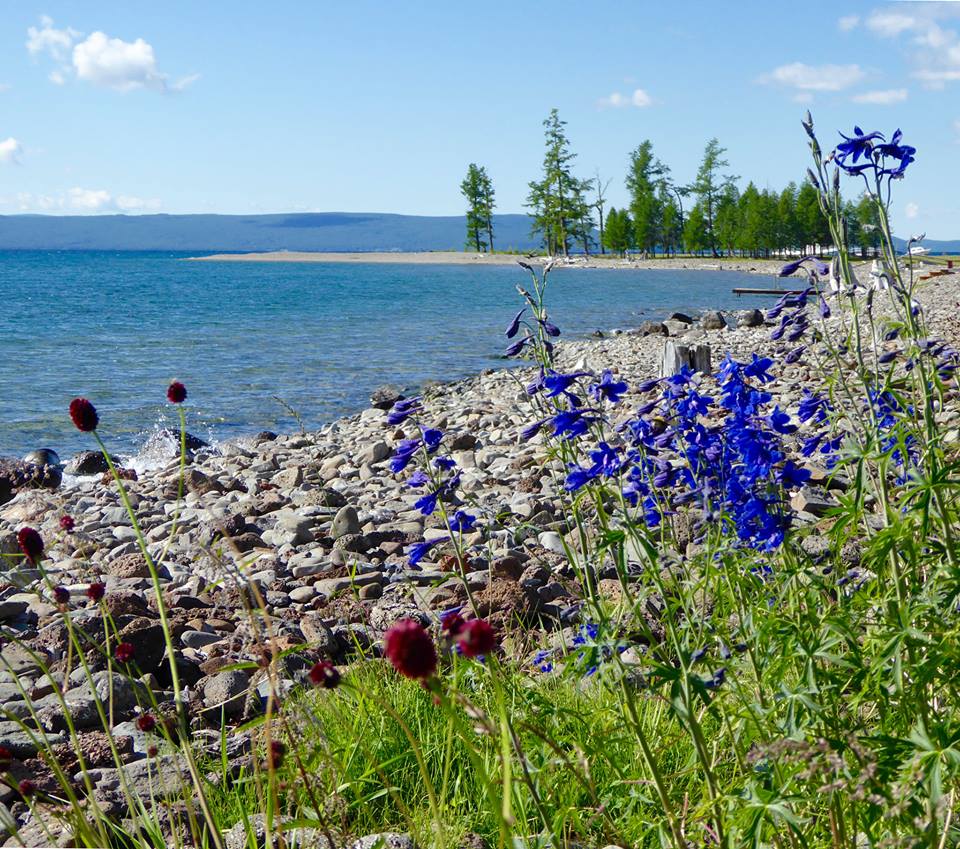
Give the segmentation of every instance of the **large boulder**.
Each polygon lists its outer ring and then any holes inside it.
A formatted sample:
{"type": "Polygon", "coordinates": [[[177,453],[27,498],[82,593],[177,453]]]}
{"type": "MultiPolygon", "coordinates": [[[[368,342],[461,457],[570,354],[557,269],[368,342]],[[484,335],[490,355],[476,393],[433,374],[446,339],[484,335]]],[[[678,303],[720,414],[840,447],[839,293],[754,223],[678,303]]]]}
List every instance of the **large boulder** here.
{"type": "Polygon", "coordinates": [[[20,490],[36,488],[55,489],[59,487],[62,477],[60,465],[39,465],[10,458],[0,458],[0,505],[9,502],[20,490]]]}
{"type": "Polygon", "coordinates": [[[708,310],[701,315],[700,326],[703,330],[721,330],[726,328],[726,322],[722,313],[716,310],[708,310]]]}
{"type": "Polygon", "coordinates": [[[764,325],[764,314],[758,309],[741,310],[737,314],[737,327],[746,328],[758,327],[764,325]]]}
{"type": "MultiPolygon", "coordinates": [[[[84,451],[75,455],[68,463],[65,470],[69,474],[80,476],[103,474],[109,470],[107,460],[103,453],[98,451],[84,451]]],[[[117,461],[116,458],[112,458],[116,465],[117,461]]]]}

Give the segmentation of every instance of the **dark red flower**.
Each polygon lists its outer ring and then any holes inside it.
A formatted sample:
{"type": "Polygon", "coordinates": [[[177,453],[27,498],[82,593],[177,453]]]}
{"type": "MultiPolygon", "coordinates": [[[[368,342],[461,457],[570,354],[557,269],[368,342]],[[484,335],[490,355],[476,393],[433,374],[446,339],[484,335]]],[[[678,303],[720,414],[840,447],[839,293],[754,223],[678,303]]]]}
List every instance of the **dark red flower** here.
{"type": "Polygon", "coordinates": [[[184,384],[178,381],[174,381],[169,386],[167,390],[167,398],[172,403],[178,404],[184,402],[187,396],[187,392],[184,384]]]}
{"type": "Polygon", "coordinates": [[[69,532],[73,530],[75,526],[75,522],[72,516],[68,515],[65,515],[60,518],[59,523],[61,529],[65,531],[69,532]]]}
{"type": "Polygon", "coordinates": [[[68,604],[70,600],[70,593],[64,586],[58,586],[53,589],[54,600],[57,604],[64,605],[68,604]]]}
{"type": "Polygon", "coordinates": [[[31,563],[36,563],[43,554],[44,544],[41,536],[35,529],[28,527],[24,527],[18,532],[17,537],[18,544],[23,553],[31,563]]]}
{"type": "Polygon", "coordinates": [[[74,424],[80,431],[89,432],[96,430],[99,422],[99,417],[93,404],[88,400],[84,398],[76,398],[70,403],[69,410],[70,416],[74,424]]]}
{"type": "Polygon", "coordinates": [[[474,619],[466,623],[460,632],[457,644],[463,655],[467,657],[475,657],[489,654],[496,646],[496,635],[493,627],[484,619],[474,619]]]}
{"type": "Polygon", "coordinates": [[[18,791],[22,797],[28,797],[34,795],[37,790],[37,785],[32,780],[24,779],[18,783],[18,791]]]}
{"type": "Polygon", "coordinates": [[[399,673],[411,679],[426,679],[434,674],[437,664],[437,654],[432,640],[424,628],[417,622],[411,619],[402,619],[395,623],[385,634],[385,654],[399,673]]]}
{"type": "Polygon", "coordinates": [[[94,582],[89,585],[86,591],[86,594],[91,601],[98,602],[102,599],[105,593],[105,585],[101,582],[94,582]]]}
{"type": "Polygon", "coordinates": [[[152,758],[156,757],[158,753],[158,749],[156,745],[152,745],[148,748],[147,753],[148,757],[152,758]]]}
{"type": "Polygon", "coordinates": [[[451,612],[441,617],[441,630],[446,634],[452,637],[456,637],[461,631],[466,623],[459,612],[451,612]]]}
{"type": "Polygon", "coordinates": [[[274,769],[278,768],[282,765],[287,749],[285,744],[276,740],[271,740],[267,754],[269,766],[274,769]]]}
{"type": "Polygon", "coordinates": [[[313,684],[327,688],[335,688],[340,683],[341,675],[334,665],[328,661],[321,661],[313,665],[309,672],[309,678],[313,684]]]}
{"type": "Polygon", "coordinates": [[[13,758],[13,754],[11,750],[5,746],[0,746],[0,769],[6,769],[9,765],[13,758]]]}
{"type": "Polygon", "coordinates": [[[135,648],[130,642],[121,642],[116,647],[114,653],[116,660],[122,663],[128,663],[133,660],[135,653],[135,648]]]}
{"type": "Polygon", "coordinates": [[[151,713],[143,713],[137,719],[137,726],[140,731],[147,733],[153,731],[156,726],[156,719],[151,713]]]}

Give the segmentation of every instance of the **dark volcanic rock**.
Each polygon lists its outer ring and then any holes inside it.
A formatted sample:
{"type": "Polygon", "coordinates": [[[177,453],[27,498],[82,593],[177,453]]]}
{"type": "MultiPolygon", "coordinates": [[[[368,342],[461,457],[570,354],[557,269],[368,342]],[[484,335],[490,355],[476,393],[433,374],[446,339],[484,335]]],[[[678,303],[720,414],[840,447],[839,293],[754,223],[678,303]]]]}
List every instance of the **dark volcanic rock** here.
{"type": "Polygon", "coordinates": [[[372,407],[380,409],[388,409],[397,401],[405,397],[402,392],[398,387],[389,384],[380,386],[371,393],[370,402],[372,407]]]}
{"type": "Polygon", "coordinates": [[[36,488],[55,489],[59,487],[62,477],[62,473],[59,466],[44,465],[40,466],[11,458],[0,458],[0,505],[10,500],[22,489],[36,488]]]}
{"type": "MultiPolygon", "coordinates": [[[[101,451],[85,451],[79,453],[70,459],[65,469],[67,473],[80,476],[102,474],[108,471],[109,467],[106,458],[101,451]]],[[[119,463],[116,458],[112,458],[115,464],[119,463]]]]}

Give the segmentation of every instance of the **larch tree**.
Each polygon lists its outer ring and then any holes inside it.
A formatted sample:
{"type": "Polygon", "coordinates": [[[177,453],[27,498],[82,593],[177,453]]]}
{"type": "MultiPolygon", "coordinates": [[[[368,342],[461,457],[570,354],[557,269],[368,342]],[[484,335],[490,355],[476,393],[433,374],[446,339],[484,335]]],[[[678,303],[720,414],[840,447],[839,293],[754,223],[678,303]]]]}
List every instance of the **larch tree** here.
{"type": "Polygon", "coordinates": [[[718,243],[715,224],[717,202],[724,189],[735,181],[735,177],[721,173],[730,163],[722,157],[727,150],[720,145],[718,139],[714,138],[707,143],[701,164],[691,188],[697,196],[704,222],[706,243],[715,258],[719,255],[717,248],[718,243]]]}
{"type": "Polygon", "coordinates": [[[486,233],[489,220],[486,210],[484,183],[485,171],[474,163],[468,166],[467,174],[461,184],[461,192],[467,202],[466,220],[467,242],[467,247],[472,245],[478,253],[484,250],[488,247],[484,237],[486,233]]]}
{"type": "Polygon", "coordinates": [[[570,241],[582,212],[577,207],[582,192],[581,183],[571,173],[571,164],[576,155],[571,152],[565,128],[567,123],[561,120],[557,109],[553,109],[543,123],[545,135],[545,150],[542,176],[540,180],[530,182],[526,206],[533,210],[533,232],[540,233],[549,254],[561,253],[565,256],[569,255],[570,241]]]}

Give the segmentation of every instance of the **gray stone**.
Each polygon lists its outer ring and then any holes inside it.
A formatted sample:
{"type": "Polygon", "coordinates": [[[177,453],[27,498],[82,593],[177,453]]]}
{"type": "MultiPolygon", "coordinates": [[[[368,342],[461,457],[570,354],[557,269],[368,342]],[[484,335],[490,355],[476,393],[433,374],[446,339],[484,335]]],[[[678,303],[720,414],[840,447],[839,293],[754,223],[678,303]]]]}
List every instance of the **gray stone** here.
{"type": "Polygon", "coordinates": [[[361,527],[356,509],[351,505],[346,505],[338,511],[333,521],[330,535],[335,539],[348,535],[359,535],[361,532],[361,527]]]}
{"type": "Polygon", "coordinates": [[[202,683],[202,692],[204,705],[210,712],[218,712],[222,709],[228,718],[237,718],[243,711],[245,696],[250,682],[246,673],[240,670],[232,670],[219,673],[209,677],[202,683]]]}
{"type": "Polygon", "coordinates": [[[101,451],[83,451],[73,456],[65,468],[66,473],[78,476],[96,475],[106,473],[109,469],[106,458],[101,451]]]}
{"type": "Polygon", "coordinates": [[[721,330],[726,328],[726,322],[721,312],[714,310],[708,310],[701,316],[700,323],[700,327],[704,330],[721,330]]]}
{"type": "Polygon", "coordinates": [[[391,456],[392,452],[385,442],[381,441],[377,441],[367,446],[360,452],[359,457],[360,462],[366,464],[373,464],[381,462],[391,456]]]}
{"type": "Polygon", "coordinates": [[[641,323],[638,330],[644,335],[660,335],[665,336],[669,334],[667,326],[661,321],[648,320],[641,323]]]}
{"type": "Polygon", "coordinates": [[[290,600],[296,603],[307,603],[316,595],[314,585],[307,586],[297,587],[289,592],[290,600]]]}
{"type": "Polygon", "coordinates": [[[182,633],[181,638],[182,644],[190,648],[199,649],[219,641],[224,638],[222,635],[194,630],[187,630],[182,633]]]}
{"type": "Polygon", "coordinates": [[[764,314],[758,309],[742,310],[737,313],[737,328],[749,328],[762,326],[764,322],[764,314]]]}
{"type": "Polygon", "coordinates": [[[366,835],[349,844],[348,849],[417,849],[417,845],[408,835],[399,833],[386,832],[377,834],[366,835]]]}

